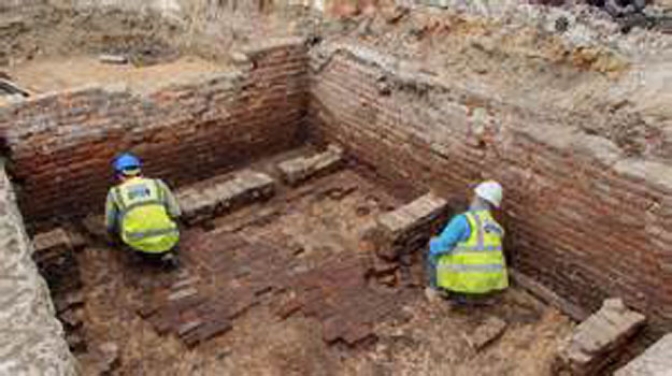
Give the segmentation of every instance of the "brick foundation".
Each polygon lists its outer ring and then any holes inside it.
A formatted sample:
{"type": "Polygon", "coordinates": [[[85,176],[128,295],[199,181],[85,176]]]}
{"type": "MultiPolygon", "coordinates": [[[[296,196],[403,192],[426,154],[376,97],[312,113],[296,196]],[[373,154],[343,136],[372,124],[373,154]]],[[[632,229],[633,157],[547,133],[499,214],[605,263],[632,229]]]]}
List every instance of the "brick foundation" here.
{"type": "Polygon", "coordinates": [[[506,189],[504,222],[509,234],[507,241],[508,256],[515,268],[541,282],[571,302],[595,311],[605,297],[620,296],[631,306],[669,326],[672,321],[672,278],[669,242],[672,237],[669,203],[672,192],[672,168],[657,163],[626,158],[615,145],[604,139],[582,133],[570,125],[536,114],[533,109],[519,108],[468,89],[468,83],[445,83],[405,62],[401,62],[360,46],[331,44],[312,51],[312,72],[309,112],[315,138],[340,144],[361,161],[372,166],[384,177],[409,182],[419,191],[432,190],[445,196],[468,197],[470,188],[484,178],[498,179],[506,189]]]}
{"type": "Polygon", "coordinates": [[[249,48],[234,55],[237,66],[223,73],[205,76],[195,81],[171,84],[155,92],[143,94],[133,93],[124,87],[93,87],[39,96],[3,109],[0,115],[0,128],[12,153],[15,175],[21,186],[21,206],[24,214],[31,223],[53,220],[63,216],[81,216],[92,210],[101,210],[107,190],[112,182],[110,163],[116,153],[126,150],[134,151],[146,162],[146,174],[163,177],[171,185],[183,185],[227,171],[249,159],[290,148],[301,142],[301,129],[305,104],[306,62],[305,47],[300,39],[277,40],[249,48]]]}

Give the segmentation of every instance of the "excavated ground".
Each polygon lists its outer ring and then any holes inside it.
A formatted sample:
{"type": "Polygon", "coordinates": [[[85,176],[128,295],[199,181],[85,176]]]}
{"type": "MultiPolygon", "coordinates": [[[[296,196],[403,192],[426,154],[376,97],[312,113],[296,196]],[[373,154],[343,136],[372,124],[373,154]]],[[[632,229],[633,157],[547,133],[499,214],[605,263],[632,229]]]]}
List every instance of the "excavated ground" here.
{"type": "Polygon", "coordinates": [[[75,57],[44,59],[39,59],[8,69],[7,73],[18,86],[32,94],[53,92],[77,88],[86,87],[92,83],[106,85],[123,83],[134,92],[150,92],[156,89],[181,80],[191,80],[204,74],[224,71],[226,66],[192,56],[184,56],[172,61],[164,62],[142,67],[137,67],[131,64],[124,64],[118,65],[101,63],[96,56],[80,56],[75,57]]]}
{"type": "MultiPolygon", "coordinates": [[[[90,351],[78,353],[85,374],[95,374],[101,359],[91,354],[113,342],[119,350],[114,375],[385,375],[392,374],[461,375],[550,375],[549,367],[559,341],[566,336],[572,325],[568,319],[514,287],[495,304],[487,307],[453,308],[447,303],[429,303],[423,298],[421,264],[413,264],[407,277],[394,287],[383,287],[365,279],[366,256],[358,247],[359,232],[379,214],[403,204],[399,196],[352,167],[311,181],[297,188],[280,187],[274,198],[216,219],[205,226],[186,230],[181,247],[182,266],[174,272],[141,263],[128,254],[91,239],[77,257],[83,281],[84,306],[83,335],[90,351]],[[470,347],[475,329],[493,315],[509,323],[504,336],[480,352],[470,347]]],[[[254,169],[271,172],[271,158],[254,169]]]]}

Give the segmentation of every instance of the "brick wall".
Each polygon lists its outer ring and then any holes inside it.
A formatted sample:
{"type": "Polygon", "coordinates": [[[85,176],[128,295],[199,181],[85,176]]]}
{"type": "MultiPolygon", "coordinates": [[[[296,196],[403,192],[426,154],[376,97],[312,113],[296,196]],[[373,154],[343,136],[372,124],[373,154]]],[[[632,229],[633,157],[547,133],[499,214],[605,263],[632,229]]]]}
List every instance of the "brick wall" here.
{"type": "Polygon", "coordinates": [[[229,170],[248,159],[290,148],[299,142],[306,96],[306,55],[302,40],[284,39],[250,47],[234,56],[238,67],[227,72],[205,76],[195,81],[172,84],[158,91],[146,94],[133,93],[122,87],[94,87],[44,95],[0,109],[0,128],[11,151],[15,176],[21,187],[21,208],[28,221],[38,222],[83,214],[91,210],[102,210],[106,192],[113,180],[110,164],[115,154],[128,149],[135,152],[146,162],[146,174],[162,178],[174,186],[185,184],[229,170]]]}
{"type": "Polygon", "coordinates": [[[592,310],[599,308],[602,298],[621,295],[632,306],[654,317],[654,321],[669,327],[672,322],[672,212],[672,167],[653,162],[626,158],[614,144],[601,138],[584,134],[568,124],[561,124],[527,110],[471,93],[458,83],[450,86],[416,70],[410,62],[400,62],[360,46],[330,44],[312,52],[310,116],[316,138],[339,142],[362,161],[373,166],[382,176],[411,184],[420,192],[431,187],[444,195],[467,197],[470,188],[484,178],[493,178],[502,182],[506,190],[504,223],[508,230],[507,255],[515,268],[543,283],[571,302],[592,310]]]}

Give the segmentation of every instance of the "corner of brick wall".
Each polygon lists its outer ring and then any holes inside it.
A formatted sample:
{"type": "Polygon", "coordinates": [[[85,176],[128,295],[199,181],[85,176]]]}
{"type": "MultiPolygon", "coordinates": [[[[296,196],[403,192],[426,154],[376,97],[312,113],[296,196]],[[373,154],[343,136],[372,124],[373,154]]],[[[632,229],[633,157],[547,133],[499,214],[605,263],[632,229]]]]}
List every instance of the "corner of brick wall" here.
{"type": "Polygon", "coordinates": [[[0,171],[0,335],[0,375],[49,375],[68,376],[77,374],[76,363],[68,348],[61,323],[57,320],[46,283],[39,273],[31,257],[32,246],[24,228],[23,220],[16,203],[13,189],[2,165],[0,171]]]}
{"type": "Polygon", "coordinates": [[[655,162],[627,158],[608,140],[584,134],[568,124],[555,124],[529,111],[442,82],[416,68],[412,62],[401,61],[360,45],[333,43],[311,51],[311,84],[309,106],[309,119],[313,136],[343,145],[349,153],[391,179],[409,183],[423,190],[431,189],[441,194],[468,197],[472,186],[486,178],[499,179],[506,188],[506,198],[503,221],[508,229],[507,246],[509,258],[515,268],[549,287],[562,297],[590,311],[598,309],[603,299],[614,296],[623,298],[627,304],[651,317],[653,326],[672,328],[672,255],[669,245],[672,240],[672,167],[655,162]]]}
{"type": "Polygon", "coordinates": [[[250,46],[236,56],[234,70],[205,74],[191,81],[171,83],[151,93],[133,93],[122,85],[102,87],[94,86],[41,95],[0,109],[0,128],[6,137],[13,164],[13,172],[20,185],[20,206],[29,223],[45,223],[83,215],[91,211],[102,211],[107,190],[113,182],[110,164],[115,155],[123,151],[134,151],[144,160],[147,174],[164,179],[173,186],[188,184],[236,168],[250,159],[292,148],[302,142],[307,94],[307,65],[306,46],[301,39],[271,40],[260,46],[250,46]]]}

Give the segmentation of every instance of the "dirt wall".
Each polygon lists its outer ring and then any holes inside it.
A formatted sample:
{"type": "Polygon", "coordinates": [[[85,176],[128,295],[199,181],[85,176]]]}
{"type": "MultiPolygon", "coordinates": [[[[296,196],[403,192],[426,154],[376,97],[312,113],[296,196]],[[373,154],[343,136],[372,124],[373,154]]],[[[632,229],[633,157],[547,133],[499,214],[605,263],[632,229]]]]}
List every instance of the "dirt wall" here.
{"type": "Polygon", "coordinates": [[[176,187],[223,172],[248,159],[290,148],[299,142],[305,104],[306,70],[304,45],[300,39],[282,39],[251,47],[236,56],[238,64],[235,68],[188,82],[174,83],[151,93],[134,93],[124,86],[93,87],[42,95],[0,109],[0,129],[10,151],[17,180],[21,183],[21,205],[23,213],[30,222],[52,221],[61,216],[75,216],[101,210],[107,190],[112,182],[110,163],[117,153],[127,150],[135,152],[146,162],[146,174],[163,178],[176,187]]]}
{"type": "Polygon", "coordinates": [[[672,307],[671,272],[672,255],[667,245],[672,237],[670,197],[672,193],[671,167],[654,162],[626,157],[617,145],[602,137],[587,134],[558,118],[552,120],[498,99],[475,94],[465,82],[446,82],[418,70],[414,65],[357,45],[333,43],[313,52],[310,109],[310,118],[317,137],[338,142],[385,177],[412,184],[420,191],[431,189],[448,196],[468,197],[470,188],[482,179],[491,178],[501,181],[506,190],[504,222],[508,230],[507,248],[513,267],[550,287],[569,301],[589,309],[597,309],[603,298],[620,295],[632,306],[652,316],[656,323],[670,326],[672,307]]]}
{"type": "Polygon", "coordinates": [[[60,322],[56,319],[54,310],[46,283],[39,273],[31,258],[32,246],[26,234],[21,214],[17,206],[14,191],[7,176],[3,165],[0,169],[0,259],[0,319],[0,375],[57,375],[61,376],[76,375],[75,361],[69,351],[60,322]]]}

